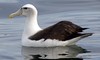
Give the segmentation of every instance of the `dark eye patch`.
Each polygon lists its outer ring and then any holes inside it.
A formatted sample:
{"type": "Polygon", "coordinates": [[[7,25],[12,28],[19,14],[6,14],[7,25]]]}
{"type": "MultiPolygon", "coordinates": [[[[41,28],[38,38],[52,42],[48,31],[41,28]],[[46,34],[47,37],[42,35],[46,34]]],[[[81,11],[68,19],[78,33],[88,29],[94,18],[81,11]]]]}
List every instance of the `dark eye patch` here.
{"type": "Polygon", "coordinates": [[[29,9],[26,7],[22,8],[25,9],[29,9]]]}

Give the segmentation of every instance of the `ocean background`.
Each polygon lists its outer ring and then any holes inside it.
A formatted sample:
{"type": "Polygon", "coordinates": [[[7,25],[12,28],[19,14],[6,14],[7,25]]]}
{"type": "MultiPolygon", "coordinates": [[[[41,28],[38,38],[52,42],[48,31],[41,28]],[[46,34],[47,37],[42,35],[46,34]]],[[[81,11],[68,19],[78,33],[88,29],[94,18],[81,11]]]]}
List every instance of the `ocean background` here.
{"type": "Polygon", "coordinates": [[[51,60],[56,59],[60,60],[65,59],[72,60],[70,59],[83,60],[99,60],[100,58],[100,1],[98,0],[0,0],[0,60],[28,60],[51,59],[51,60]],[[28,3],[35,5],[39,12],[38,20],[39,24],[42,28],[45,28],[58,22],[63,20],[70,21],[74,23],[83,27],[91,28],[83,32],[90,32],[94,33],[93,35],[87,38],[83,39],[76,43],[78,44],[74,46],[59,47],[51,48],[36,48],[22,47],[21,42],[21,37],[23,30],[25,19],[25,17],[16,17],[12,19],[10,19],[9,20],[8,15],[16,11],[20,8],[25,4],[30,4],[28,3]]]}

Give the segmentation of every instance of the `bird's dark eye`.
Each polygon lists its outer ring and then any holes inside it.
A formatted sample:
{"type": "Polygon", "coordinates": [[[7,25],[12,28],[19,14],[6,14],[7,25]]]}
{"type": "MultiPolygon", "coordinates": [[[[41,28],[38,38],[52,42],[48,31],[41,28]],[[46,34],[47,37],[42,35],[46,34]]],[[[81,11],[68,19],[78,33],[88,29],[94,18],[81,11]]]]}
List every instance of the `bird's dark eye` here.
{"type": "Polygon", "coordinates": [[[29,9],[26,7],[22,8],[25,9],[29,9]]]}

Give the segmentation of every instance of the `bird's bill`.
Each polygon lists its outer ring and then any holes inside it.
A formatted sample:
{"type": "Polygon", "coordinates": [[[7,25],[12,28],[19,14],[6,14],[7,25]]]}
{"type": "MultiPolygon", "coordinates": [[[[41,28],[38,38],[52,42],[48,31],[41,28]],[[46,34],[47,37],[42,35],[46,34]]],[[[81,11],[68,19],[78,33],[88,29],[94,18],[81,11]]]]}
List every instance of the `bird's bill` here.
{"type": "Polygon", "coordinates": [[[9,18],[12,18],[16,16],[20,16],[22,13],[20,8],[19,10],[9,15],[9,18]]]}

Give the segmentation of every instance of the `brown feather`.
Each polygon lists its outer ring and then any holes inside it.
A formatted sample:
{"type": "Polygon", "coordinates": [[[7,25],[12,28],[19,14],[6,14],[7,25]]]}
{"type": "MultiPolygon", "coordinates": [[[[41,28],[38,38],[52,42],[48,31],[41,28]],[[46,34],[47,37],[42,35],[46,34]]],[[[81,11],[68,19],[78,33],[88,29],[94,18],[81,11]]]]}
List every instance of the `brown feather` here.
{"type": "Polygon", "coordinates": [[[33,35],[30,37],[28,38],[32,40],[37,40],[37,41],[41,39],[46,39],[44,40],[49,39],[57,39],[61,41],[69,40],[70,39],[83,35],[83,34],[78,33],[81,32],[86,29],[88,28],[81,28],[81,27],[77,25],[72,23],[73,22],[65,21],[61,21],[56,24],[45,29],[41,31],[40,31],[34,35],[33,35]]]}

